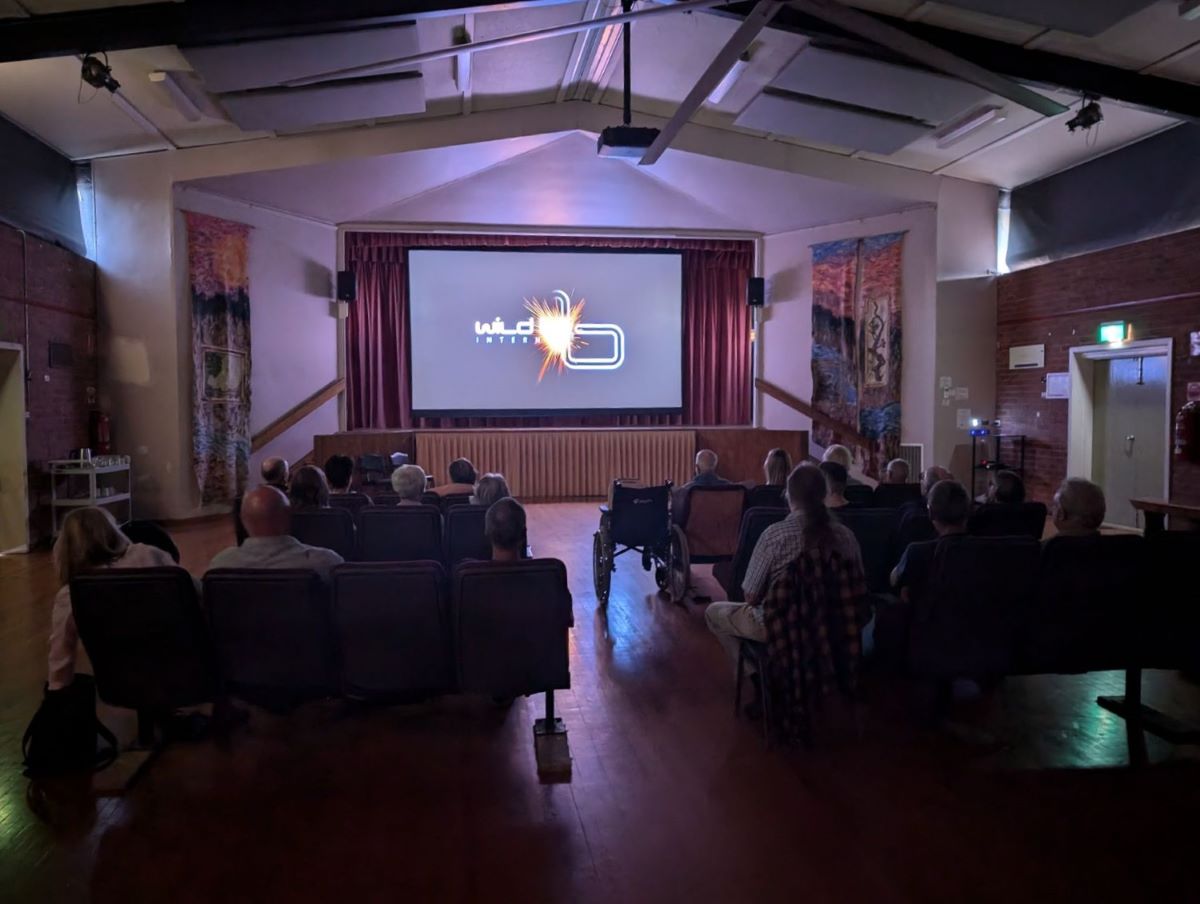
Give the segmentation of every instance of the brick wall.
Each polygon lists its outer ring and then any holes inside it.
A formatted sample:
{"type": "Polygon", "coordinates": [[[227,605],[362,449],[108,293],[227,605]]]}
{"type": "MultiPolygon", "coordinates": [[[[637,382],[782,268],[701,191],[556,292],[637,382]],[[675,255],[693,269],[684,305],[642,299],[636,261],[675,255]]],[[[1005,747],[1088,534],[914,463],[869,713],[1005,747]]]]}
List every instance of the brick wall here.
{"type": "MultiPolygon", "coordinates": [[[[1024,433],[1028,438],[1026,466],[1027,487],[1034,498],[1047,502],[1066,473],[1068,401],[1042,399],[1044,373],[1068,371],[1068,351],[1071,347],[1096,344],[1097,326],[1107,320],[1124,320],[1132,325],[1135,339],[1173,338],[1171,411],[1176,411],[1186,402],[1186,383],[1200,381],[1200,358],[1189,357],[1189,333],[1200,329],[1200,228],[1006,274],[998,280],[997,414],[1006,433],[1024,433]],[[1045,344],[1045,370],[1013,371],[1007,367],[1010,345],[1045,344]]],[[[1200,505],[1200,466],[1172,459],[1170,496],[1174,501],[1200,505]]]]}
{"type": "Polygon", "coordinates": [[[96,272],[94,263],[72,252],[0,224],[0,342],[17,343],[25,348],[25,365],[29,375],[26,398],[29,415],[26,423],[30,478],[31,534],[35,542],[50,535],[49,490],[46,461],[62,457],[72,448],[88,445],[88,417],[93,406],[97,376],[96,333],[96,272]],[[73,360],[70,367],[49,367],[50,342],[70,344],[73,360]]]}

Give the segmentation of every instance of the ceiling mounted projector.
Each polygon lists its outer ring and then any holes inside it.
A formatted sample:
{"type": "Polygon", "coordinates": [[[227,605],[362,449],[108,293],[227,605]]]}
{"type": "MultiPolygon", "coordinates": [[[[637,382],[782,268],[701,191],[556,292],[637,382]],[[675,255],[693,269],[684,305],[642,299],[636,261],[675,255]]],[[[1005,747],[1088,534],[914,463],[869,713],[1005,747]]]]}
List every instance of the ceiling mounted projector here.
{"type": "Polygon", "coordinates": [[[606,127],[599,135],[596,152],[602,157],[640,158],[653,143],[659,134],[660,129],[623,125],[606,127]]]}

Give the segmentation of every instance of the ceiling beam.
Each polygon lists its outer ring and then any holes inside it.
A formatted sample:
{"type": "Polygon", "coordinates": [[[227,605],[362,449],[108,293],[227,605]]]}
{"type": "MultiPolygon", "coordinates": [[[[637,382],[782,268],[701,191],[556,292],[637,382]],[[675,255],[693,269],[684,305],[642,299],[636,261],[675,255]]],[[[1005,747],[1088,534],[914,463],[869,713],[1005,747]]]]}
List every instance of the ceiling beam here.
{"type": "Polygon", "coordinates": [[[652,165],[659,159],[679,133],[762,30],[767,26],[783,4],[780,0],[758,0],[754,8],[742,22],[695,84],[639,161],[640,166],[652,165]]]}
{"type": "MultiPolygon", "coordinates": [[[[1096,95],[1150,111],[1200,121],[1200,86],[1046,51],[1025,48],[1018,45],[917,22],[864,13],[879,21],[952,53],[980,67],[1030,85],[1096,95]]],[[[913,61],[793,7],[786,7],[776,15],[772,28],[804,35],[820,46],[911,65],[913,61]]],[[[711,10],[709,14],[745,17],[753,7],[753,3],[746,2],[711,10]]]]}
{"type": "Polygon", "coordinates": [[[20,18],[0,19],[0,62],[169,45],[189,46],[221,44],[345,31],[448,15],[558,5],[575,0],[340,0],[336,4],[321,0],[205,0],[201,2],[163,2],[56,13],[20,18]]]}

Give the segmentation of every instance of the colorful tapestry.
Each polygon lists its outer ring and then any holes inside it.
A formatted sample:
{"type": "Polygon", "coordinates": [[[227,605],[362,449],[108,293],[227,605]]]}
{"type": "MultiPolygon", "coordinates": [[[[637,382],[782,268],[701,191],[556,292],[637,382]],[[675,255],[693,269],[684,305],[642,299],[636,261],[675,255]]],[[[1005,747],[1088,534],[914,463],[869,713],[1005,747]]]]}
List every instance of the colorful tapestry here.
{"type": "Polygon", "coordinates": [[[228,502],[246,489],[250,451],[250,334],[248,256],[250,226],[192,212],[185,212],[188,238],[188,260],[192,307],[192,346],[193,366],[192,399],[193,466],[202,504],[228,502]]]}
{"type": "MultiPolygon", "coordinates": [[[[871,442],[862,466],[866,474],[877,477],[882,465],[898,453],[900,438],[901,316],[901,267],[904,232],[812,245],[813,325],[813,407],[860,433],[871,442]]],[[[813,440],[823,447],[834,442],[831,429],[814,425],[813,440]]]]}

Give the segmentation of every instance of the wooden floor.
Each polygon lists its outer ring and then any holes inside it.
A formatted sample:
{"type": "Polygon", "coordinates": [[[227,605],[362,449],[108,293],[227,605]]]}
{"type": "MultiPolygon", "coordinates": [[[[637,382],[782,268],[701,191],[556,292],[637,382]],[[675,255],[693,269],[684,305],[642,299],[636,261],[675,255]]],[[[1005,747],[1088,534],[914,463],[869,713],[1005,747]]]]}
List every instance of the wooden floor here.
{"type": "MultiPolygon", "coordinates": [[[[1123,725],[1092,702],[1098,693],[1120,691],[1118,676],[1045,677],[1008,681],[990,701],[961,708],[954,730],[920,731],[907,712],[903,688],[876,676],[868,681],[859,738],[848,715],[831,706],[812,752],[765,751],[753,725],[731,717],[732,670],[704,625],[700,606],[676,607],[655,596],[652,580],[632,558],[620,558],[607,613],[595,609],[589,556],[595,505],[531,505],[530,539],[537,553],[567,561],[577,616],[571,636],[572,690],[558,696],[575,763],[570,784],[539,784],[530,736],[540,697],[501,709],[488,701],[454,698],[419,706],[352,710],[334,703],[314,704],[286,718],[256,712],[226,747],[210,741],[172,746],[127,793],[120,786],[137,755],[84,782],[31,786],[19,773],[19,738],[41,695],[52,582],[48,554],[0,558],[0,901],[242,901],[631,902],[1197,900],[1195,865],[1200,786],[1195,750],[1150,742],[1154,766],[1135,774],[1127,771],[1123,725]]],[[[1148,702],[1180,716],[1200,714],[1200,692],[1174,675],[1156,672],[1148,682],[1148,702]]],[[[197,573],[231,537],[221,523],[175,532],[187,566],[197,573]]],[[[131,738],[129,715],[101,707],[103,720],[131,738]]]]}

